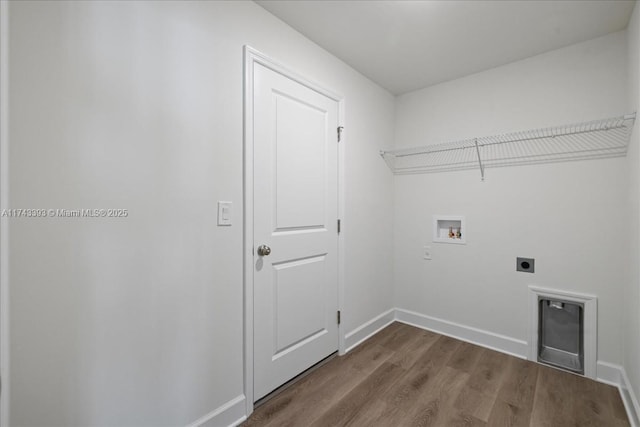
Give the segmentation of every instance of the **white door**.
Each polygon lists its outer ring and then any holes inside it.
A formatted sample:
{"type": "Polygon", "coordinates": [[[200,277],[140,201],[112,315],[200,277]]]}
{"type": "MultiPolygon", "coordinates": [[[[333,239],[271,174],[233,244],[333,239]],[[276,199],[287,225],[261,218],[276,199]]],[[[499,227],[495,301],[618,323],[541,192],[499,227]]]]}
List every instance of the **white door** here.
{"type": "Polygon", "coordinates": [[[256,62],[254,70],[254,149],[254,361],[254,401],[259,399],[338,349],[337,311],[338,307],[337,231],[338,182],[337,178],[338,150],[337,132],[338,120],[338,102],[256,62]],[[270,249],[270,254],[259,255],[261,244],[270,249]]]}

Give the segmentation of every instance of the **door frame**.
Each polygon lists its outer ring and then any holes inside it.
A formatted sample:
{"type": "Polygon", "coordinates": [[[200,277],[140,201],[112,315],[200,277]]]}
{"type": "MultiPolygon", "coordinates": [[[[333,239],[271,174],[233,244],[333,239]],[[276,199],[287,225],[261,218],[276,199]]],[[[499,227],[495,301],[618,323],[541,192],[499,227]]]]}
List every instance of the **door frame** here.
{"type": "MultiPolygon", "coordinates": [[[[253,81],[253,71],[255,63],[262,65],[337,102],[338,106],[338,126],[345,126],[345,101],[343,97],[309,80],[270,58],[252,47],[244,45],[244,73],[243,156],[243,257],[244,275],[243,279],[244,321],[244,347],[243,351],[244,373],[244,392],[247,417],[253,412],[254,404],[253,368],[254,356],[253,339],[254,335],[253,320],[254,308],[253,303],[254,287],[253,250],[254,246],[253,233],[254,210],[253,165],[254,154],[253,147],[254,142],[253,129],[253,98],[254,94],[253,81]]],[[[344,223],[344,146],[346,142],[344,131],[338,146],[338,218],[344,223]]],[[[342,229],[338,236],[338,308],[344,316],[343,304],[344,298],[344,259],[345,233],[342,229]]],[[[345,351],[343,320],[338,326],[338,351],[341,356],[345,351]]]]}

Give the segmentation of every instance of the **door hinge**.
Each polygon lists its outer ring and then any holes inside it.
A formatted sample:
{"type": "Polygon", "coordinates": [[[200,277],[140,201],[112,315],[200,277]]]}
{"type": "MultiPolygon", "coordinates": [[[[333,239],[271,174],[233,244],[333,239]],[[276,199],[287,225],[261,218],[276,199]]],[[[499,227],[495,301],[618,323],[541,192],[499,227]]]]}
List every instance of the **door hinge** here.
{"type": "Polygon", "coordinates": [[[337,312],[337,323],[340,324],[341,322],[341,312],[339,309],[337,312]]]}
{"type": "Polygon", "coordinates": [[[337,221],[337,233],[340,234],[341,230],[341,221],[339,218],[337,221]]]}
{"type": "Polygon", "coordinates": [[[341,140],[342,133],[344,128],[343,126],[339,126],[337,129],[337,139],[339,143],[341,140]]]}

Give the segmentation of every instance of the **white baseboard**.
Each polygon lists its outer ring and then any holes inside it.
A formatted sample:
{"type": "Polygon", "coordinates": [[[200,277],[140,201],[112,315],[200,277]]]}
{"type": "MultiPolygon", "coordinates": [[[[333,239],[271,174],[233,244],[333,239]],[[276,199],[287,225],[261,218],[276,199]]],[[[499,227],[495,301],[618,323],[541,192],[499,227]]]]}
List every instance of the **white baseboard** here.
{"type": "Polygon", "coordinates": [[[620,367],[620,373],[619,371],[620,380],[619,389],[630,423],[632,427],[640,427],[640,404],[635,394],[625,370],[624,367],[620,367]]]}
{"type": "Polygon", "coordinates": [[[391,323],[395,320],[395,309],[391,309],[381,314],[350,332],[345,337],[345,352],[348,352],[361,343],[391,323]]]}
{"type": "Polygon", "coordinates": [[[243,394],[233,399],[187,426],[188,427],[227,427],[236,426],[246,420],[246,413],[245,396],[243,394]]]}
{"type": "Polygon", "coordinates": [[[514,356],[523,359],[527,359],[528,343],[524,341],[472,327],[444,320],[407,310],[401,309],[396,309],[396,320],[414,326],[484,347],[514,356]]]}
{"type": "Polygon", "coordinates": [[[601,361],[597,361],[596,368],[596,380],[603,383],[617,387],[621,386],[621,366],[601,361]]]}

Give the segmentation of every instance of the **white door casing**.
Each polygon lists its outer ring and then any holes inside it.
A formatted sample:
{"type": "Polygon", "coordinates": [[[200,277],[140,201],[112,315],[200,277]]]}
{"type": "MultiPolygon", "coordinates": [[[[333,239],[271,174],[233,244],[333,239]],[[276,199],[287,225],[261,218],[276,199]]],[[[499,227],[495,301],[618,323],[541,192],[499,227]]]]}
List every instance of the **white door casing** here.
{"type": "Polygon", "coordinates": [[[270,62],[250,48],[246,48],[245,140],[245,229],[246,237],[245,267],[246,375],[245,386],[248,413],[252,412],[252,403],[338,349],[339,343],[337,313],[340,302],[339,273],[339,242],[337,226],[339,215],[339,148],[337,138],[341,99],[270,62]],[[269,256],[259,256],[257,250],[261,244],[271,248],[269,256]]]}

